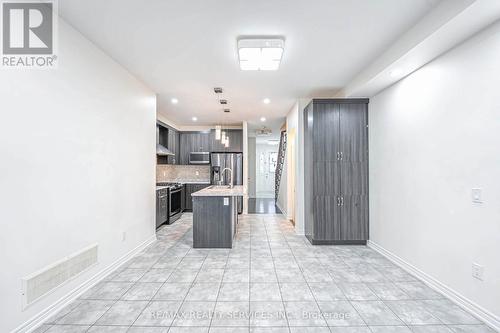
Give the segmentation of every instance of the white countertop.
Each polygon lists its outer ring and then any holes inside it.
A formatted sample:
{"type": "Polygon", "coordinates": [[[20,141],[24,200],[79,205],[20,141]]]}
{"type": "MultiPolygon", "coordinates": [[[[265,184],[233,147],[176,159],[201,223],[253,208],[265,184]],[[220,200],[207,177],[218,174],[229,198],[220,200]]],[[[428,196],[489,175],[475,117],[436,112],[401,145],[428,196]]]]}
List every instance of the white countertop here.
{"type": "Polygon", "coordinates": [[[196,192],[192,193],[192,196],[243,196],[244,194],[243,186],[241,185],[236,185],[232,187],[234,188],[230,188],[226,186],[212,186],[208,187],[196,192]]]}
{"type": "Polygon", "coordinates": [[[184,184],[210,184],[210,180],[186,180],[182,179],[181,180],[177,180],[175,181],[184,184]]]}
{"type": "Polygon", "coordinates": [[[187,179],[170,179],[172,180],[162,181],[162,183],[173,183],[190,184],[210,184],[210,180],[205,180],[187,179]]]}

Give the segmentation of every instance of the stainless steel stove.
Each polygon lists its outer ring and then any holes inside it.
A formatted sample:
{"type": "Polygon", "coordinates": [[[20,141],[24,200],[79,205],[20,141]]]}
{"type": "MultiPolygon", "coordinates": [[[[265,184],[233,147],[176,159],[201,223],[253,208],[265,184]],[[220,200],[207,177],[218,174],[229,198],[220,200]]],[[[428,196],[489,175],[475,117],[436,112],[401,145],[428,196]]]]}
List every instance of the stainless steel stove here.
{"type": "Polygon", "coordinates": [[[161,182],[156,184],[159,189],[157,192],[157,227],[164,223],[171,224],[181,217],[182,211],[182,204],[183,186],[181,183],[171,182],[161,182]]]}

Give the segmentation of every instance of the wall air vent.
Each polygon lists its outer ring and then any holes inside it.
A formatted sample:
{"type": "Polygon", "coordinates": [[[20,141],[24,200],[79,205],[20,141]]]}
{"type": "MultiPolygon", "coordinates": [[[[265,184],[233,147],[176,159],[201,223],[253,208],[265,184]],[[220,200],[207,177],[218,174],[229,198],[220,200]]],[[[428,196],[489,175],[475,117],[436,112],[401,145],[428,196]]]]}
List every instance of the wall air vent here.
{"type": "Polygon", "coordinates": [[[26,277],[22,278],[23,309],[30,305],[39,299],[83,272],[98,262],[98,245],[94,244],[54,263],[26,277]]]}

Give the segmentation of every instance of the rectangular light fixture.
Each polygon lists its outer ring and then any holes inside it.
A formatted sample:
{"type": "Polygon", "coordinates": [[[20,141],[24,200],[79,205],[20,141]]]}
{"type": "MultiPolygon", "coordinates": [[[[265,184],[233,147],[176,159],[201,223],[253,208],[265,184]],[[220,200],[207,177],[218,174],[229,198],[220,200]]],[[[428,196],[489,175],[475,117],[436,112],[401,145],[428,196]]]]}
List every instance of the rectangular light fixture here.
{"type": "Polygon", "coordinates": [[[240,70],[278,70],[280,65],[284,49],[284,40],[280,38],[273,38],[269,39],[238,39],[238,51],[240,66],[240,70]]]}

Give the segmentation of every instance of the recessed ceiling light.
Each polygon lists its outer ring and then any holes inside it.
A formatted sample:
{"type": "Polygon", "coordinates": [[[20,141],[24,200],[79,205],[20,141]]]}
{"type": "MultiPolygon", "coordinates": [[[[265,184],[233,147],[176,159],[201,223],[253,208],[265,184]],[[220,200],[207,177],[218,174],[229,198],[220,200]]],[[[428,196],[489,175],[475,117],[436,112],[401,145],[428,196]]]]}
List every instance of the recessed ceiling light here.
{"type": "Polygon", "coordinates": [[[192,121],[196,122],[198,119],[198,118],[194,116],[193,118],[192,116],[192,121]]]}
{"type": "Polygon", "coordinates": [[[219,94],[223,92],[223,89],[220,87],[215,87],[214,90],[215,93],[219,94]]]}
{"type": "Polygon", "coordinates": [[[224,109],[225,114],[226,113],[230,113],[230,109],[224,109]]]}
{"type": "Polygon", "coordinates": [[[177,104],[178,103],[178,99],[176,98],[172,98],[171,101],[172,104],[177,104]]]}
{"type": "Polygon", "coordinates": [[[403,73],[401,69],[395,68],[397,69],[395,69],[391,71],[390,72],[390,76],[393,77],[393,78],[402,76],[403,73]]]}
{"type": "Polygon", "coordinates": [[[264,104],[269,104],[271,102],[269,98],[265,98],[263,101],[264,104]]]}
{"type": "Polygon", "coordinates": [[[220,104],[224,105],[228,104],[227,100],[223,99],[222,99],[218,102],[220,102],[220,104]]]}
{"type": "Polygon", "coordinates": [[[265,122],[266,120],[266,118],[265,117],[261,117],[260,120],[261,122],[265,122]]]}
{"type": "Polygon", "coordinates": [[[240,66],[240,70],[278,70],[281,62],[284,49],[284,40],[280,38],[262,39],[253,39],[242,39],[238,40],[238,51],[240,66]]]}

